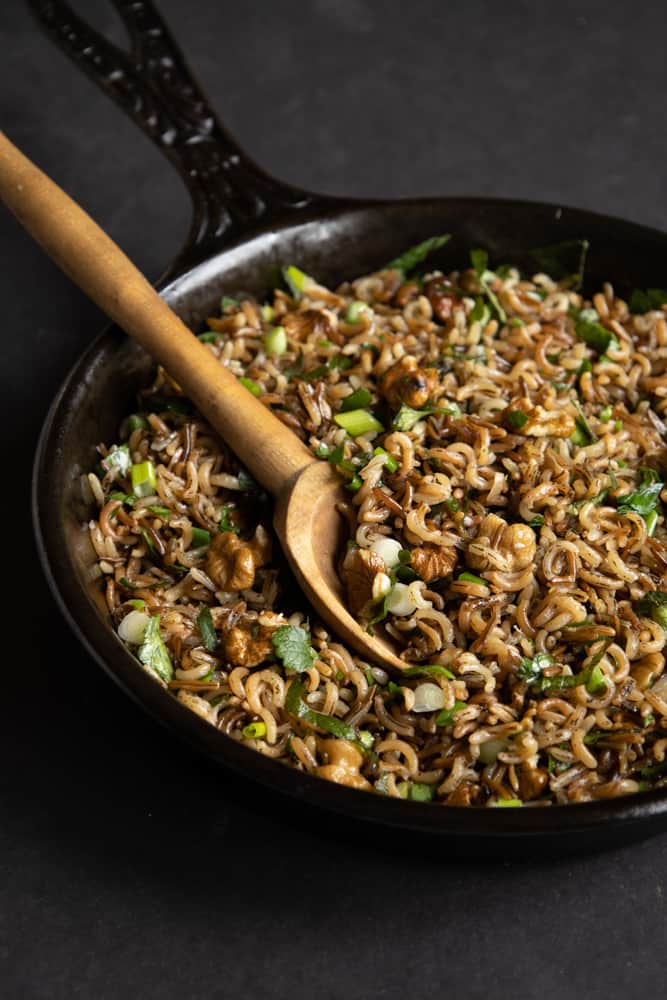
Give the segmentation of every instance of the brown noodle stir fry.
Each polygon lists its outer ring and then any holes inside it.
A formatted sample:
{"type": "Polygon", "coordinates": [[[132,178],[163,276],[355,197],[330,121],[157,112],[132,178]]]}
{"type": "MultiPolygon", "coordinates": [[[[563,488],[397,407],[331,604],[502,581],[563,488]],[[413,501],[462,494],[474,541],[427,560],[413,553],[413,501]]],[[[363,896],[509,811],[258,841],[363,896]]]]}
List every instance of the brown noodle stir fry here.
{"type": "Polygon", "coordinates": [[[269,500],[161,368],[112,447],[100,445],[101,466],[83,479],[100,512],[88,525],[114,626],[145,669],[187,707],[224,733],[288,765],[355,788],[421,801],[478,806],[566,804],[635,793],[667,781],[667,675],[663,675],[667,600],[666,528],[667,295],[652,290],[623,301],[609,284],[585,301],[573,279],[557,281],[543,272],[528,278],[511,266],[488,271],[486,253],[473,251],[469,270],[409,276],[434,239],[380,271],[328,290],[296,268],[285,268],[287,290],[275,290],[271,302],[226,298],[202,339],[220,361],[322,459],[337,466],[349,493],[341,506],[350,534],[340,565],[352,612],[370,628],[387,629],[403,652],[404,678],[362,660],[308,614],[273,539],[269,500]]]}

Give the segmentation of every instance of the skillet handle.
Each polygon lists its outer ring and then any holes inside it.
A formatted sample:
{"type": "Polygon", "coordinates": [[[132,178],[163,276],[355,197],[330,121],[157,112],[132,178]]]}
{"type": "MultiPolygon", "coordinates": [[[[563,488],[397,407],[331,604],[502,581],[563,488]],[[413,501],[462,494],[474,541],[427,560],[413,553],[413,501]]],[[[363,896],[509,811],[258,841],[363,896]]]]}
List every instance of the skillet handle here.
{"type": "Polygon", "coordinates": [[[271,177],[246,155],[218,119],[188,67],[179,48],[151,0],[112,0],[128,31],[131,44],[129,53],[119,49],[82,20],[64,0],[27,0],[31,8],[51,38],[135,121],[179,171],[193,201],[193,220],[186,244],[168,273],[173,276],[204,259],[260,222],[269,223],[277,217],[333,203],[336,199],[305,192],[271,177]]]}

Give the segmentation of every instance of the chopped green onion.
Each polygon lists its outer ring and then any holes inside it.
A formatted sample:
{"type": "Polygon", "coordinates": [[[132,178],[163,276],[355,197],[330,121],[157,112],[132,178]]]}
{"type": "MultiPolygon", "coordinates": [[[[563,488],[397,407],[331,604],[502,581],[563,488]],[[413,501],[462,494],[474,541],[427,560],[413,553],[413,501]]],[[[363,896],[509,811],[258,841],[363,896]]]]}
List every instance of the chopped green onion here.
{"type": "Polygon", "coordinates": [[[495,807],[519,807],[523,806],[522,800],[515,798],[507,799],[499,799],[494,803],[491,804],[495,807]]]}
{"type": "Polygon", "coordinates": [[[337,414],[334,417],[335,422],[354,438],[371,432],[375,434],[382,432],[384,430],[383,426],[374,415],[364,409],[359,409],[337,414]]]}
{"type": "Polygon", "coordinates": [[[380,447],[376,447],[373,453],[375,456],[382,455],[386,456],[384,464],[387,471],[391,474],[395,473],[398,469],[398,461],[384,449],[380,447]]]}
{"type": "Polygon", "coordinates": [[[204,606],[197,617],[197,624],[205,647],[208,652],[214,652],[218,646],[218,640],[215,629],[210,608],[204,606]]]}
{"type": "Polygon", "coordinates": [[[488,582],[484,579],[473,574],[468,572],[462,572],[457,578],[458,581],[463,582],[468,582],[486,587],[489,586],[488,582]]]}
{"type": "Polygon", "coordinates": [[[211,538],[210,532],[199,527],[192,527],[192,538],[191,547],[196,549],[204,546],[210,544],[211,538]]]}
{"type": "Polygon", "coordinates": [[[653,509],[645,518],[645,522],[648,536],[651,537],[653,536],[657,525],[658,520],[658,516],[657,512],[653,509]]]}
{"type": "Polygon", "coordinates": [[[606,690],[607,686],[605,682],[605,675],[597,663],[591,671],[590,676],[586,684],[587,691],[592,694],[603,694],[606,690]]]}
{"type": "Polygon", "coordinates": [[[244,727],[242,731],[243,737],[247,739],[256,739],[263,738],[266,734],[266,724],[262,721],[258,721],[249,724],[244,727]]]}
{"type": "Polygon", "coordinates": [[[253,395],[257,397],[261,396],[263,392],[262,387],[256,382],[249,378],[243,376],[239,378],[239,383],[253,395]]]}
{"type": "Polygon", "coordinates": [[[222,313],[228,308],[236,308],[240,305],[240,301],[233,297],[226,295],[222,297],[220,306],[222,313]]]}
{"type": "Polygon", "coordinates": [[[518,317],[512,317],[509,321],[509,326],[516,328],[521,327],[525,325],[524,321],[518,317]]]}
{"type": "Polygon", "coordinates": [[[156,476],[155,467],[152,461],[149,460],[144,462],[131,465],[131,479],[133,491],[135,495],[140,497],[149,496],[155,493],[156,487],[156,476]]]}
{"type": "Polygon", "coordinates": [[[408,431],[412,430],[416,423],[432,415],[443,414],[450,415],[457,419],[462,416],[461,410],[457,403],[453,402],[445,407],[435,407],[431,406],[418,410],[414,409],[406,404],[402,405],[392,421],[392,428],[399,431],[408,431]]]}
{"type": "Polygon", "coordinates": [[[409,797],[412,801],[425,802],[429,802],[433,800],[435,795],[435,788],[431,785],[415,782],[411,782],[409,790],[409,797]]]}
{"type": "Polygon", "coordinates": [[[274,309],[269,303],[261,305],[261,313],[262,317],[267,323],[271,323],[274,317],[274,309]]]}
{"type": "Polygon", "coordinates": [[[363,313],[369,311],[370,307],[366,302],[360,301],[354,301],[349,304],[345,313],[345,321],[349,324],[355,324],[360,323],[363,313]]]}
{"type": "Polygon", "coordinates": [[[220,338],[220,333],[215,331],[207,331],[197,336],[198,340],[204,344],[209,343],[214,343],[220,338]]]}
{"type": "Polygon", "coordinates": [[[162,518],[166,518],[170,516],[171,512],[168,508],[162,506],[156,505],[149,505],[147,509],[151,512],[162,518]]]}
{"type": "Polygon", "coordinates": [[[135,610],[143,610],[146,606],[146,601],[142,599],[131,599],[126,602],[135,610]]]}
{"type": "Polygon", "coordinates": [[[315,284],[314,280],[308,275],[293,265],[282,268],[282,273],[284,280],[288,287],[293,298],[298,301],[302,298],[304,293],[315,284]]]}
{"type": "Polygon", "coordinates": [[[267,351],[270,355],[279,356],[285,353],[288,347],[286,331],[284,327],[279,325],[271,328],[264,336],[264,344],[267,351]]]}
{"type": "Polygon", "coordinates": [[[470,325],[475,322],[479,322],[482,327],[486,326],[491,318],[491,314],[490,310],[481,297],[477,297],[475,305],[468,316],[468,324],[470,325]]]}
{"type": "Polygon", "coordinates": [[[544,523],[545,519],[543,514],[537,514],[528,522],[529,526],[534,528],[541,527],[544,523]]]}
{"type": "Polygon", "coordinates": [[[599,415],[599,419],[603,422],[609,422],[611,418],[613,413],[613,409],[612,405],[607,405],[601,411],[599,415]]]}
{"type": "Polygon", "coordinates": [[[415,676],[419,677],[424,676],[443,676],[449,679],[455,679],[456,675],[445,666],[438,664],[425,664],[402,669],[402,675],[410,677],[415,676]]]}
{"type": "Polygon", "coordinates": [[[364,730],[360,730],[358,734],[358,742],[367,750],[371,750],[375,742],[375,738],[371,732],[364,730]]]}
{"type": "Polygon", "coordinates": [[[363,484],[362,479],[358,475],[354,475],[350,481],[345,484],[345,488],[351,492],[356,492],[360,489],[363,484]]]}

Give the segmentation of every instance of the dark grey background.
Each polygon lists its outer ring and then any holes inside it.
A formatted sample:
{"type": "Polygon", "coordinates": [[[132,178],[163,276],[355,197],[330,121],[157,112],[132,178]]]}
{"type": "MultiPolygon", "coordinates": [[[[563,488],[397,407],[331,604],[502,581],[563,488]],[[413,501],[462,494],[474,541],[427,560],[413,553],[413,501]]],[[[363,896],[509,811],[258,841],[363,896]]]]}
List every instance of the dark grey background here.
{"type": "MultiPolygon", "coordinates": [[[[0,212],[4,505],[3,612],[9,643],[3,656],[0,713],[0,993],[5,997],[245,997],[400,998],[430,995],[455,997],[616,998],[664,993],[665,836],[609,853],[572,860],[476,864],[422,857],[410,849],[385,851],[380,833],[351,845],[291,819],[275,802],[249,801],[240,786],[150,722],[91,663],[61,620],[37,564],[28,509],[28,483],[36,438],[50,400],[74,359],[104,322],[100,313],[53,267],[6,213],[0,212]]],[[[217,109],[250,153],[271,172],[311,189],[356,195],[490,194],[561,201],[667,228],[665,7],[659,3],[560,2],[372,2],[368,0],[232,3],[219,0],[163,0],[161,6],[217,109]]],[[[187,229],[189,205],[175,173],[138,131],[40,34],[22,2],[10,0],[0,10],[0,127],[91,212],[151,278],[157,278],[178,249],[187,229]]],[[[122,38],[111,6],[99,0],[77,6],[118,40],[122,38]]]]}

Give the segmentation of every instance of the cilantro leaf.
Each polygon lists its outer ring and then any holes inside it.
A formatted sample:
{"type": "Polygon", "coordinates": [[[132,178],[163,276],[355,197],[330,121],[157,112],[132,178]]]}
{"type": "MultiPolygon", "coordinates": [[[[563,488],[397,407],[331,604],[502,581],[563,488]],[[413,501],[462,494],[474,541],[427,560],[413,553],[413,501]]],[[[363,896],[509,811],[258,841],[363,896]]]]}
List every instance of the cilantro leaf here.
{"type": "Polygon", "coordinates": [[[641,616],[650,618],[659,623],[667,632],[667,593],[660,590],[646,593],[635,605],[635,611],[641,616]]]}
{"type": "Polygon", "coordinates": [[[613,333],[599,323],[588,319],[584,319],[580,316],[575,325],[576,337],[591,347],[599,354],[604,354],[615,339],[613,333]]]}
{"type": "Polygon", "coordinates": [[[151,617],[145,630],[143,640],[137,652],[140,662],[147,666],[157,674],[160,679],[167,683],[173,679],[173,667],[165,643],[160,634],[160,614],[151,617]]]}
{"type": "Polygon", "coordinates": [[[449,406],[443,407],[426,406],[423,409],[417,410],[405,404],[402,405],[392,421],[392,429],[400,431],[410,431],[415,425],[419,421],[432,415],[443,414],[447,414],[459,419],[462,414],[459,405],[453,402],[449,406]]]}
{"type": "Polygon", "coordinates": [[[326,731],[336,737],[357,742],[357,735],[356,730],[339,719],[311,709],[305,701],[306,689],[304,684],[296,678],[290,684],[285,700],[285,707],[287,711],[310,724],[326,731]]]}
{"type": "Polygon", "coordinates": [[[532,683],[540,677],[542,672],[546,667],[554,665],[555,661],[551,655],[546,653],[538,653],[532,658],[522,657],[517,673],[520,678],[528,683],[532,683]]]}
{"type": "Polygon", "coordinates": [[[659,503],[659,496],[665,485],[659,478],[658,473],[653,468],[641,467],[642,480],[638,489],[634,492],[621,498],[617,511],[622,514],[633,512],[640,514],[646,522],[648,516],[658,509],[659,503]]]}
{"type": "Polygon", "coordinates": [[[299,673],[309,670],[312,666],[317,656],[316,652],[310,645],[310,636],[302,627],[286,625],[279,628],[273,633],[272,644],[276,654],[283,664],[285,668],[299,673]]]}

